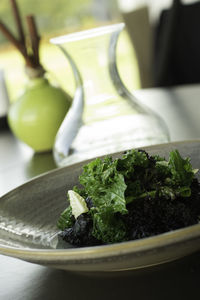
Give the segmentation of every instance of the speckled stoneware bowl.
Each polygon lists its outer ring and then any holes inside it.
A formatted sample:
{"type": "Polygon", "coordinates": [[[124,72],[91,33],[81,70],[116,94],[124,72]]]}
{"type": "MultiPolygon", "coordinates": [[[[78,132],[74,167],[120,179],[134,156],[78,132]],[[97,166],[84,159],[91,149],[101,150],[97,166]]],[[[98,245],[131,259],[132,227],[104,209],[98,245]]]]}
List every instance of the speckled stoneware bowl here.
{"type": "MultiPolygon", "coordinates": [[[[61,168],[47,173],[34,179],[12,191],[0,198],[0,253],[34,263],[62,269],[76,271],[101,272],[120,271],[147,267],[175,260],[197,251],[200,250],[200,224],[148,238],[105,246],[101,246],[81,248],[75,248],[71,247],[64,249],[58,249],[57,242],[57,233],[56,222],[60,214],[66,206],[66,196],[67,190],[72,188],[77,183],[81,168],[85,162],[68,167],[61,168]]],[[[194,168],[200,168],[200,140],[158,145],[144,148],[151,154],[159,154],[168,158],[169,151],[173,149],[178,149],[182,155],[191,157],[191,162],[194,168]]],[[[120,157],[121,153],[112,155],[115,157],[120,157]]]]}

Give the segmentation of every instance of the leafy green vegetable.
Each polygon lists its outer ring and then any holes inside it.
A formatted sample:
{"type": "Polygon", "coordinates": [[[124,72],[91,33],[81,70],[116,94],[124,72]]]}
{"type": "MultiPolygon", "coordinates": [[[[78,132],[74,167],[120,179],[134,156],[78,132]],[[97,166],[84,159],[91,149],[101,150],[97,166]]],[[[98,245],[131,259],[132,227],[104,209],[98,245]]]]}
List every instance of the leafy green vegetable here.
{"type": "Polygon", "coordinates": [[[112,210],[109,208],[104,208],[99,211],[93,212],[93,236],[104,243],[113,243],[120,242],[126,239],[126,229],[125,225],[121,219],[115,214],[113,214],[112,210]]]}
{"type": "MultiPolygon", "coordinates": [[[[74,191],[86,200],[90,198],[90,207],[88,206],[87,218],[92,220],[93,227],[91,231],[94,238],[104,243],[111,243],[123,241],[127,239],[127,226],[126,218],[130,217],[128,207],[134,208],[134,201],[138,202],[147,199],[159,200],[160,204],[163,200],[172,202],[179,197],[186,198],[191,196],[191,185],[193,181],[196,170],[193,170],[189,158],[182,158],[177,150],[171,151],[169,155],[169,162],[157,155],[149,157],[148,153],[142,150],[130,150],[125,153],[122,158],[114,160],[110,156],[103,159],[97,158],[83,167],[83,171],[79,178],[81,188],[74,187],[74,191]]],[[[61,215],[58,221],[58,227],[63,230],[72,226],[76,226],[76,221],[73,217],[71,207],[68,207],[61,215]]]]}
{"type": "Polygon", "coordinates": [[[80,182],[84,188],[84,189],[87,194],[92,200],[95,207],[99,208],[106,207],[110,212],[114,213],[119,212],[123,214],[127,213],[126,204],[124,193],[126,189],[126,185],[124,181],[122,174],[118,173],[116,169],[116,162],[112,162],[112,158],[107,157],[102,161],[101,159],[97,159],[89,163],[88,165],[84,166],[82,175],[79,178],[80,182]]]}
{"type": "Polygon", "coordinates": [[[192,181],[194,177],[194,174],[189,158],[184,159],[182,158],[177,150],[170,152],[169,159],[169,168],[171,172],[172,176],[172,180],[176,185],[185,186],[190,186],[192,181]]]}
{"type": "Polygon", "coordinates": [[[59,218],[57,224],[58,228],[62,230],[67,229],[65,228],[69,228],[73,225],[74,219],[74,218],[72,214],[72,210],[71,206],[68,206],[62,213],[59,218]]]}
{"type": "Polygon", "coordinates": [[[123,155],[122,159],[117,159],[116,161],[117,167],[117,171],[121,174],[123,175],[127,188],[125,192],[126,202],[130,202],[130,197],[133,199],[146,192],[146,188],[147,188],[146,184],[150,181],[150,177],[153,177],[153,172],[149,173],[148,170],[151,164],[151,162],[149,161],[147,153],[143,151],[130,150],[124,155],[123,155]]]}
{"type": "Polygon", "coordinates": [[[115,222],[115,215],[117,212],[123,214],[127,213],[125,197],[126,184],[125,184],[123,175],[117,172],[116,167],[116,160],[114,163],[111,157],[106,157],[104,160],[98,159],[95,160],[83,167],[83,172],[79,178],[80,182],[84,189],[85,193],[91,198],[94,205],[95,209],[92,210],[93,226],[93,236],[102,241],[106,243],[119,241],[123,239],[125,234],[125,229],[122,222],[115,222]]]}
{"type": "Polygon", "coordinates": [[[127,178],[133,177],[132,176],[132,175],[136,168],[139,169],[136,167],[147,168],[149,164],[149,162],[148,157],[146,153],[147,152],[132,150],[128,151],[127,152],[127,153],[123,155],[122,159],[117,159],[117,170],[127,178]]]}

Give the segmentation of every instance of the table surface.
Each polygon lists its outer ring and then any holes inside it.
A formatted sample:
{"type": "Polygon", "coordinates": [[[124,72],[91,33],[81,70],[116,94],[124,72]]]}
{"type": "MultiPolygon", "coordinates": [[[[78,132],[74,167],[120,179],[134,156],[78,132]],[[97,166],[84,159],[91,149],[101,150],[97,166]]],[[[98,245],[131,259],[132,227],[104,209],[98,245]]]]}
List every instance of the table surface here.
{"type": "MultiPolygon", "coordinates": [[[[137,299],[195,299],[199,292],[200,264],[200,252],[174,262],[143,270],[139,270],[126,273],[121,272],[117,274],[81,274],[48,268],[0,255],[0,299],[6,300],[39,299],[89,299],[120,299],[125,296],[137,299]]],[[[192,85],[188,86],[164,89],[148,89],[135,91],[136,97],[143,103],[150,107],[164,119],[169,129],[171,140],[175,141],[195,139],[200,139],[200,85],[192,85]]],[[[39,154],[34,154],[32,150],[15,139],[9,130],[0,129],[0,196],[19,185],[42,173],[56,168],[53,158],[51,153],[39,154]]]]}

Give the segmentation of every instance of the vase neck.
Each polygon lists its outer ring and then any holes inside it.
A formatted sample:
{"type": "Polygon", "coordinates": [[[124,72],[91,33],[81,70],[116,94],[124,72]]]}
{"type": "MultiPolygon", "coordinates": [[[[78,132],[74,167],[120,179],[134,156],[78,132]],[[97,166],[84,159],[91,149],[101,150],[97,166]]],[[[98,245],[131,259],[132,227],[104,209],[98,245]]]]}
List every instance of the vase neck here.
{"type": "MultiPolygon", "coordinates": [[[[132,114],[134,109],[136,111],[138,105],[133,105],[134,102],[130,95],[124,86],[119,76],[116,65],[116,47],[119,35],[124,26],[125,25],[122,23],[81,32],[54,39],[52,41],[53,43],[58,44],[62,51],[64,52],[72,67],[76,83],[76,90],[78,91],[78,95],[82,94],[84,101],[83,119],[85,123],[101,120],[107,118],[114,117],[121,114],[132,114]]],[[[75,97],[79,103],[79,106],[83,107],[80,98],[75,97]]]]}
{"type": "MultiPolygon", "coordinates": [[[[100,35],[98,31],[96,32],[94,31],[91,35],[87,34],[87,30],[83,32],[84,38],[79,35],[80,39],[70,41],[65,44],[61,44],[60,47],[66,51],[71,58],[76,66],[79,72],[81,77],[85,95],[85,100],[90,101],[88,100],[92,98],[99,95],[100,94],[108,93],[113,92],[113,87],[110,83],[109,68],[109,53],[111,37],[114,29],[112,31],[108,31],[103,27],[100,35]]],[[[115,43],[117,43],[118,34],[119,34],[122,28],[117,26],[115,30],[118,33],[115,39],[115,43]]],[[[78,86],[80,84],[75,75],[76,85],[78,86]]]]}

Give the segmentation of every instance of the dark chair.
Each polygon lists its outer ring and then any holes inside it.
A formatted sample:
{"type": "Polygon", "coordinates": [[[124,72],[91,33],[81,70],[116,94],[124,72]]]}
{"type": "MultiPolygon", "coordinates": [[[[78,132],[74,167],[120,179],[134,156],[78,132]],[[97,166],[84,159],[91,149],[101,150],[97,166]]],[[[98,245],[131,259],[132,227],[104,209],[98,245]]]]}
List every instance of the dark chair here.
{"type": "Polygon", "coordinates": [[[200,83],[200,2],[196,2],[191,4],[182,4],[181,0],[174,0],[171,8],[162,12],[157,26],[155,31],[153,68],[154,80],[154,86],[168,86],[197,83],[200,83]]]}

